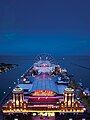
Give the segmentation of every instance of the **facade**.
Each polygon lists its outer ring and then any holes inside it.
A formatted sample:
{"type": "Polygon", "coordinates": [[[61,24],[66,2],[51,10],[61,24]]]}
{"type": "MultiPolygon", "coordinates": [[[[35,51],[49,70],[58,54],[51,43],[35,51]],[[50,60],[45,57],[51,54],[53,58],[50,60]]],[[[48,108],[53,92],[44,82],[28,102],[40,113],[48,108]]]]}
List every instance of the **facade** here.
{"type": "Polygon", "coordinates": [[[76,100],[75,95],[74,89],[68,87],[68,79],[62,80],[63,74],[63,72],[65,77],[66,70],[64,74],[64,72],[63,69],[59,66],[52,65],[49,61],[42,61],[42,63],[40,59],[40,61],[34,64],[34,66],[25,73],[20,80],[19,84],[13,89],[12,93],[12,97],[8,102],[3,105],[3,111],[4,115],[17,114],[31,114],[31,112],[34,116],[37,114],[41,115],[39,114],[45,115],[45,113],[50,116],[51,115],[55,115],[55,113],[84,113],[86,109],[85,108],[80,102],[76,100]],[[60,79],[58,79],[58,74],[60,77],[60,79]],[[31,79],[32,78],[34,79],[31,79]]]}

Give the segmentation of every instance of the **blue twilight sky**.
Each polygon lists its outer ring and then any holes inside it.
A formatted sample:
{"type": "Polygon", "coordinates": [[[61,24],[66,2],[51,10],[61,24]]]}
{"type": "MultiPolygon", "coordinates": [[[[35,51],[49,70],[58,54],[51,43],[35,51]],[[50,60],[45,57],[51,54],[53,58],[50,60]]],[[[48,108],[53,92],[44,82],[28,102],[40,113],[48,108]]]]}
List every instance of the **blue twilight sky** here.
{"type": "Polygon", "coordinates": [[[32,54],[45,53],[61,55],[90,55],[90,0],[0,0],[0,55],[28,55],[32,54]]]}

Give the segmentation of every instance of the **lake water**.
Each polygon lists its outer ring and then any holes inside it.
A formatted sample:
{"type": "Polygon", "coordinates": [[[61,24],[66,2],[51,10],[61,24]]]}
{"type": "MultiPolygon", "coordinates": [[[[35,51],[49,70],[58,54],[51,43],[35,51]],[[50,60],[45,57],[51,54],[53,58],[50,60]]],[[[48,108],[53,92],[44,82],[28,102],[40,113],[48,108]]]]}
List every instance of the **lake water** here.
{"type": "MultiPolygon", "coordinates": [[[[32,56],[0,56],[0,63],[7,63],[18,64],[19,66],[5,73],[0,74],[0,100],[8,93],[10,89],[8,88],[11,87],[13,88],[14,84],[14,82],[17,82],[17,79],[20,78],[21,75],[35,62],[34,59],[36,57],[32,56]],[[5,91],[6,93],[3,92],[5,91]]],[[[60,64],[61,66],[62,67],[67,69],[70,74],[74,74],[74,79],[75,77],[76,81],[82,82],[84,86],[90,88],[90,56],[62,56],[58,57],[55,57],[55,62],[60,64]]]]}

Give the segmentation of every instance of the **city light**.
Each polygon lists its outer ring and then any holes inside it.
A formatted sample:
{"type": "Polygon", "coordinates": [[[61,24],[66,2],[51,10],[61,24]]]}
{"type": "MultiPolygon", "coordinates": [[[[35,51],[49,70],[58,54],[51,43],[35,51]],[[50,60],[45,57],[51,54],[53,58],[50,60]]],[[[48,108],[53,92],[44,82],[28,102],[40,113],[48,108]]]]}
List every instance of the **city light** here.
{"type": "MultiPolygon", "coordinates": [[[[42,116],[55,117],[55,113],[62,113],[63,115],[66,113],[74,113],[72,114],[79,113],[83,113],[87,110],[86,109],[81,102],[75,99],[75,90],[70,87],[68,87],[68,82],[66,82],[68,79],[66,79],[67,77],[67,71],[66,69],[62,69],[59,65],[51,64],[49,60],[43,61],[45,60],[40,59],[40,61],[36,62],[32,68],[32,69],[27,70],[25,74],[23,74],[23,79],[22,77],[18,85],[13,89],[12,94],[12,99],[11,99],[4,105],[3,106],[3,113],[11,115],[16,114],[27,114],[32,113],[33,118],[34,117],[38,115],[42,116]],[[65,82],[62,80],[64,75],[65,75],[65,77],[66,81],[65,82]],[[59,72],[59,79],[57,76],[59,72]],[[33,80],[31,79],[32,77],[33,79],[33,80]],[[24,82],[24,83],[21,82],[25,81],[24,82]]],[[[14,120],[18,120],[16,117],[14,120]]]]}

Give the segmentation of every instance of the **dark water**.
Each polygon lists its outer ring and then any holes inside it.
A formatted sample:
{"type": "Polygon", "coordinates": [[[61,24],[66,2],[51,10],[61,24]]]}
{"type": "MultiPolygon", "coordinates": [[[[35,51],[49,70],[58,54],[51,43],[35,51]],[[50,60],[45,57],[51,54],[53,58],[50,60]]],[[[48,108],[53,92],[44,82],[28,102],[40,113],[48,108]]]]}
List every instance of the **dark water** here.
{"type": "MultiPolygon", "coordinates": [[[[5,73],[1,74],[0,75],[0,100],[7,94],[10,89],[9,90],[9,86],[13,87],[14,85],[14,81],[17,82],[17,79],[20,78],[21,75],[34,63],[34,56],[1,56],[0,59],[0,63],[3,62],[8,63],[12,63],[20,65],[18,67],[11,70],[5,73]],[[6,92],[4,95],[4,91],[6,92]]],[[[85,87],[86,87],[90,88],[90,56],[63,56],[61,57],[55,57],[56,61],[57,62],[63,67],[67,69],[68,70],[70,74],[74,74],[74,76],[76,80],[77,81],[81,81],[85,87]]]]}

